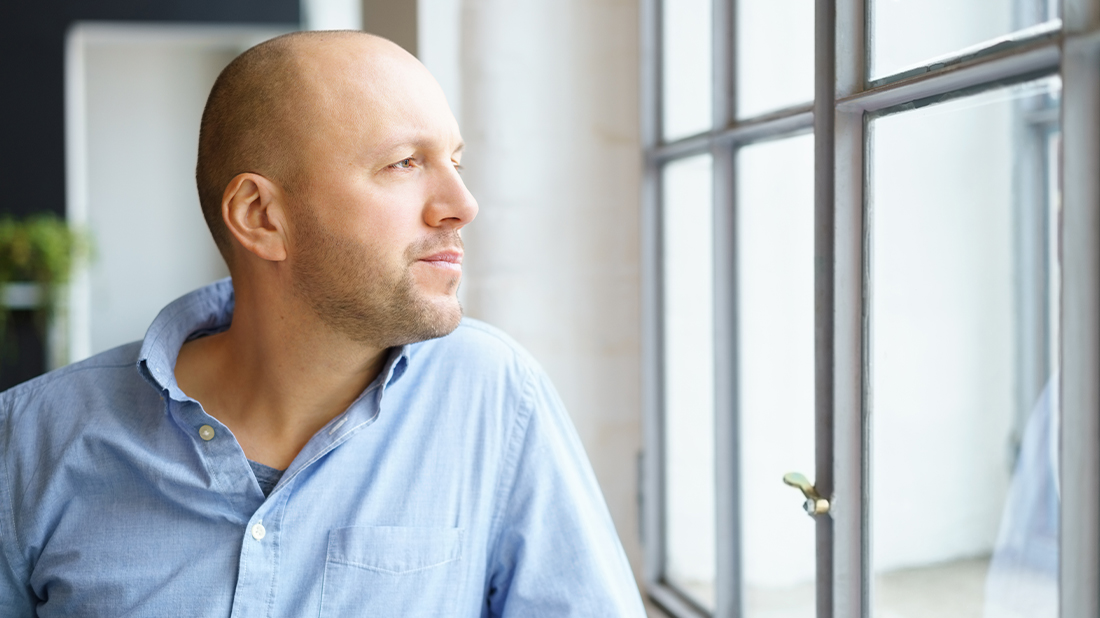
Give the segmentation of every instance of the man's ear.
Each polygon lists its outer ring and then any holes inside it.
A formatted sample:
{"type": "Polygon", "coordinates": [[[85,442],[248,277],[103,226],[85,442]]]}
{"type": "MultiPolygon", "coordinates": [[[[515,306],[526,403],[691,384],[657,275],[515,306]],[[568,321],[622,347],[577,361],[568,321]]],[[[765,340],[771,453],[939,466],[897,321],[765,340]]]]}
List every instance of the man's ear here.
{"type": "Polygon", "coordinates": [[[277,184],[259,174],[243,173],[234,177],[227,186],[222,198],[222,218],[229,231],[245,249],[263,260],[272,261],[284,261],[287,256],[287,244],[284,193],[277,184]]]}

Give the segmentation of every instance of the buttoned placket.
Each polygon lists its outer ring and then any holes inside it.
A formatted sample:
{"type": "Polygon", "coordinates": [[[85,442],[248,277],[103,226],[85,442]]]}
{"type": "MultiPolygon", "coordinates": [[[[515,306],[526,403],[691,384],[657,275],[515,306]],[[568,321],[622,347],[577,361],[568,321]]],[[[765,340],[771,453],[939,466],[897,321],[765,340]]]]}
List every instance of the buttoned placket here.
{"type": "MultiPolygon", "coordinates": [[[[218,494],[229,509],[227,515],[239,522],[240,542],[237,582],[235,588],[232,614],[242,616],[257,616],[268,615],[264,605],[269,602],[278,574],[279,531],[285,499],[266,499],[256,483],[250,466],[239,444],[227,427],[205,412],[200,404],[175,388],[166,388],[162,394],[167,407],[166,411],[189,436],[199,455],[211,483],[210,489],[218,494]]],[[[153,373],[159,380],[166,381],[163,374],[153,373]]]]}
{"type": "Polygon", "coordinates": [[[231,618],[271,615],[273,608],[270,604],[275,597],[281,544],[285,536],[282,525],[286,505],[292,491],[292,486],[298,474],[312,465],[319,465],[322,457],[345,442],[353,433],[370,425],[377,416],[380,408],[381,390],[373,387],[343,414],[336,418],[314,436],[287,470],[267,499],[262,502],[252,514],[244,527],[238,569],[238,580],[235,590],[231,618]]]}
{"type": "Polygon", "coordinates": [[[387,387],[400,378],[407,366],[408,347],[393,356],[382,373],[344,413],[334,418],[307,443],[266,499],[257,485],[250,465],[240,445],[226,426],[205,412],[200,403],[184,394],[164,367],[148,367],[149,372],[159,384],[167,415],[191,436],[212,483],[211,489],[222,496],[241,525],[241,547],[231,617],[270,616],[278,579],[279,551],[283,537],[282,522],[290,492],[286,490],[300,473],[348,440],[353,434],[371,425],[380,413],[383,396],[387,387]]]}
{"type": "Polygon", "coordinates": [[[238,566],[238,577],[231,616],[245,617],[270,615],[278,581],[280,562],[280,551],[283,538],[282,522],[289,493],[284,491],[277,494],[273,493],[252,515],[242,530],[242,540],[238,566]]]}
{"type": "Polygon", "coordinates": [[[278,578],[281,525],[287,493],[281,492],[265,499],[254,479],[254,475],[239,444],[227,427],[205,412],[197,401],[185,397],[182,401],[168,398],[170,410],[181,425],[188,429],[212,482],[212,490],[221,495],[231,509],[230,515],[240,522],[240,549],[232,612],[232,616],[263,616],[269,614],[268,608],[278,578]]]}
{"type": "Polygon", "coordinates": [[[305,469],[320,462],[324,456],[347,441],[353,434],[370,426],[380,414],[386,387],[402,375],[407,360],[403,354],[387,366],[385,374],[374,383],[342,414],[334,418],[308,442],[286,471],[267,499],[253,513],[245,528],[231,618],[270,615],[273,609],[270,603],[275,597],[281,543],[284,538],[282,524],[286,504],[296,477],[305,469]]]}

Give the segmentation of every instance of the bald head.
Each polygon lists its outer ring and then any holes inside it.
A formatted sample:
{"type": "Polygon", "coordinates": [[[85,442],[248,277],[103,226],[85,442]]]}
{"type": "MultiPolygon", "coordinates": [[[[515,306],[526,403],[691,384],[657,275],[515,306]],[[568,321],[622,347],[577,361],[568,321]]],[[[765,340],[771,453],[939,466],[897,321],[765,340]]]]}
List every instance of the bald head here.
{"type": "Polygon", "coordinates": [[[223,193],[232,179],[241,173],[255,173],[274,181],[290,194],[308,185],[309,179],[305,158],[318,148],[316,142],[353,116],[373,115],[374,109],[361,109],[363,102],[384,104],[384,94],[395,78],[408,76],[433,82],[422,65],[412,56],[393,43],[379,37],[355,31],[297,32],[271,39],[242,53],[221,72],[211,91],[201,120],[196,177],[202,211],[220,252],[231,263],[232,252],[230,235],[222,218],[223,193]],[[371,97],[349,97],[364,88],[376,90],[371,97]]]}

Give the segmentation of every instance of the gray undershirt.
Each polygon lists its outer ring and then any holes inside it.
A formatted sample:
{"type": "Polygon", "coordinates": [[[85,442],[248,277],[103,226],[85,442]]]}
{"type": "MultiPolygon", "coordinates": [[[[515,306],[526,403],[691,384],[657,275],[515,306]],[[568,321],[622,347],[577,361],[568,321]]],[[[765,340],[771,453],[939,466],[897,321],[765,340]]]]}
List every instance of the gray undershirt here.
{"type": "Polygon", "coordinates": [[[251,460],[248,460],[257,481],[265,497],[269,496],[271,492],[278,483],[282,476],[285,470],[279,470],[251,460]]]}

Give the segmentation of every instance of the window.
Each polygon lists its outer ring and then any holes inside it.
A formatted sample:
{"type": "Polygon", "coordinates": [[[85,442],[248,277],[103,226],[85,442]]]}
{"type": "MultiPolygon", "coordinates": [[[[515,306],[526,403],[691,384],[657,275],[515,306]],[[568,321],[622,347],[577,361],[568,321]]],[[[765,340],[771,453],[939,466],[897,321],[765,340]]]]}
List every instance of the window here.
{"type": "Polygon", "coordinates": [[[1100,226],[1100,0],[925,0],[645,0],[643,11],[646,295],[646,449],[643,499],[648,595],[673,616],[959,616],[1100,616],[1100,504],[1093,489],[1100,479],[1100,226]],[[787,472],[802,472],[822,499],[811,519],[798,507],[806,498],[781,482],[787,472]]]}

